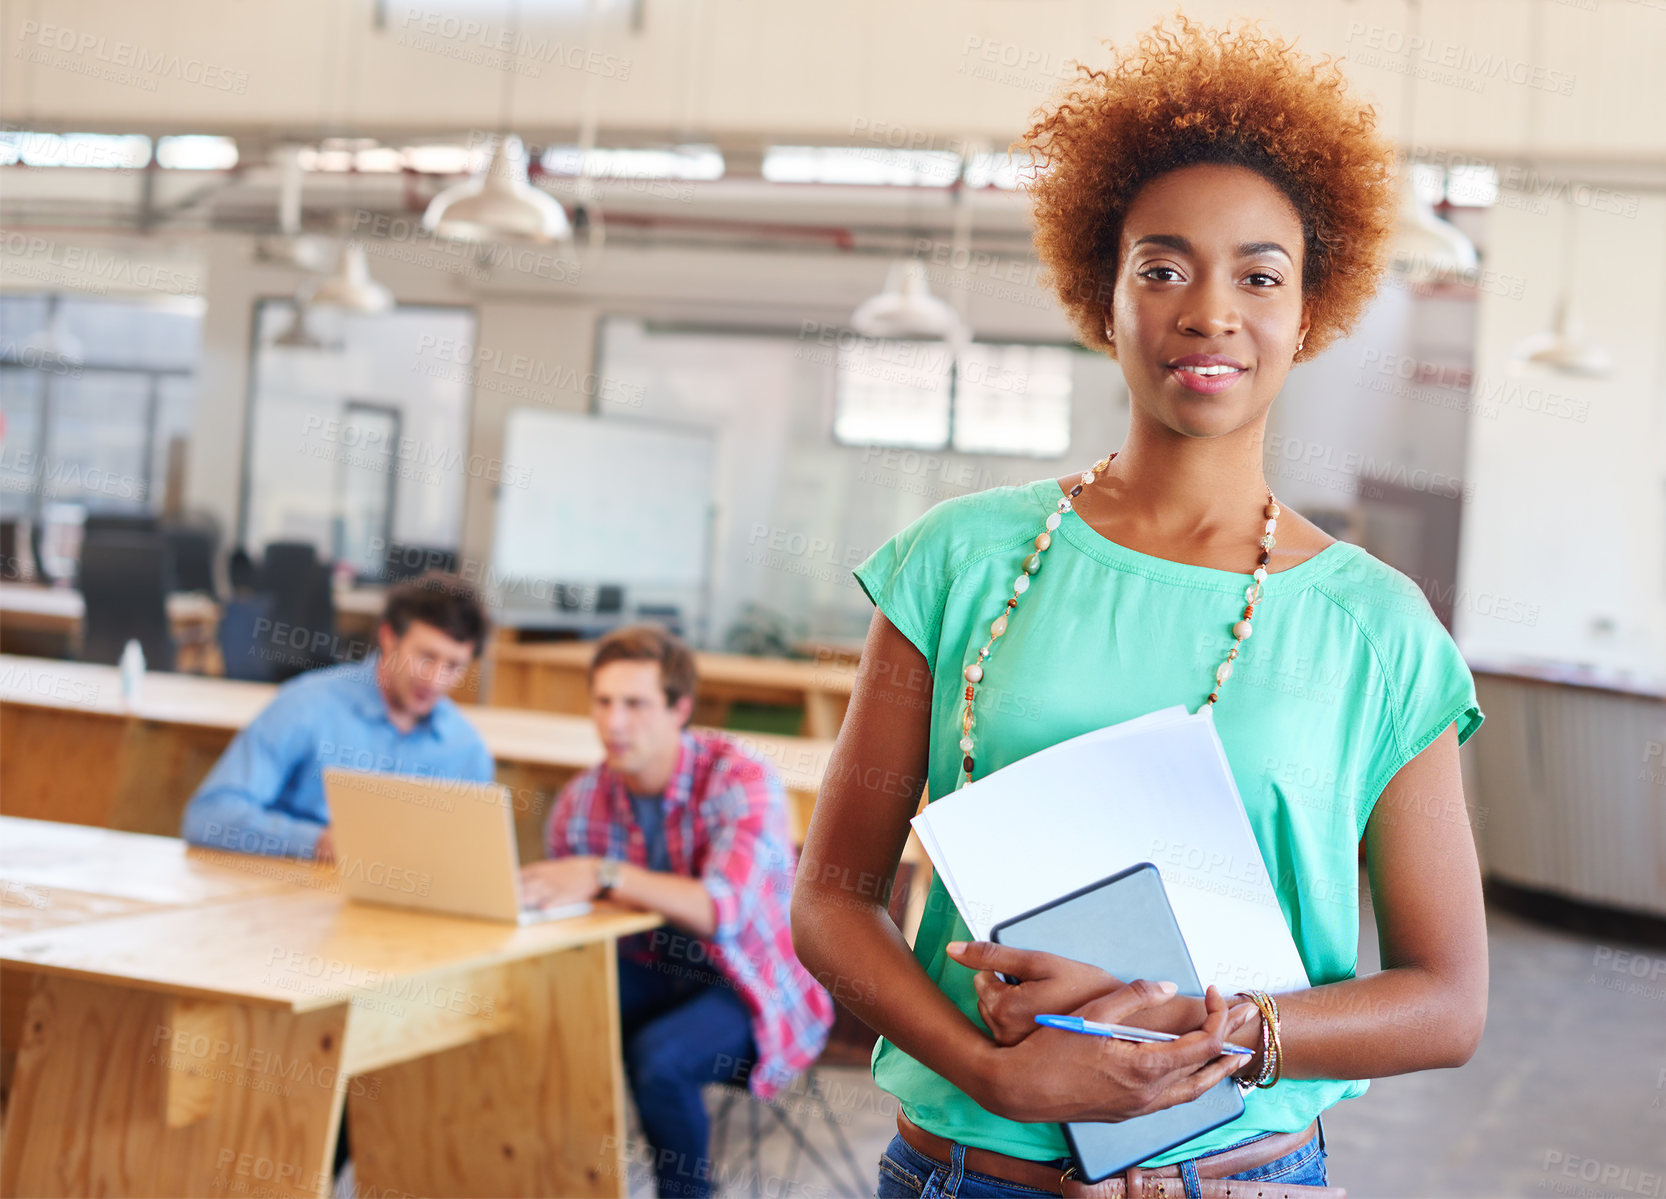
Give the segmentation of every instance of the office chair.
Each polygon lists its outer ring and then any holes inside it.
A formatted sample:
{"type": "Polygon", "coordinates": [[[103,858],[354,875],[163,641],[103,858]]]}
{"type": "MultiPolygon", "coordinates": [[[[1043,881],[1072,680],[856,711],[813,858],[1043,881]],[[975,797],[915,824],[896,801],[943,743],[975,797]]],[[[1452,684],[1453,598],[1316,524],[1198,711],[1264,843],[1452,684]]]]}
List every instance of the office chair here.
{"type": "Polygon", "coordinates": [[[256,591],[271,598],[269,648],[275,673],[274,680],[280,682],[335,661],[330,651],[334,644],[335,611],[329,564],[320,561],[312,544],[300,542],[269,542],[257,572],[256,591]]]}
{"type": "Polygon", "coordinates": [[[23,577],[22,563],[19,554],[19,521],[15,519],[0,520],[0,580],[9,581],[17,581],[23,577]]]}
{"type": "Polygon", "coordinates": [[[87,512],[83,526],[84,536],[89,536],[97,532],[138,533],[142,534],[155,533],[159,528],[158,518],[152,514],[120,512],[87,512]]]}
{"type": "Polygon", "coordinates": [[[217,538],[212,530],[196,526],[180,524],[164,524],[162,534],[167,540],[173,555],[176,586],[182,592],[201,592],[213,597],[216,593],[213,565],[217,538]]]}
{"type": "Polygon", "coordinates": [[[275,541],[267,544],[257,570],[257,588],[261,590],[272,590],[283,585],[285,581],[301,576],[308,569],[316,566],[319,561],[316,548],[309,542],[275,541]]]}
{"type": "Polygon", "coordinates": [[[167,612],[167,596],[173,588],[173,572],[167,542],[160,534],[102,531],[89,533],[82,542],[79,568],[80,588],[85,602],[81,660],[116,665],[128,640],[137,638],[144,653],[147,669],[172,670],[175,648],[167,612]]]}
{"type": "Polygon", "coordinates": [[[42,522],[38,519],[30,521],[28,535],[30,558],[33,565],[36,581],[48,585],[54,581],[45,568],[43,557],[43,541],[42,522]]]}
{"type": "Polygon", "coordinates": [[[228,581],[233,596],[241,596],[252,593],[256,590],[258,578],[257,567],[253,559],[242,545],[237,545],[229,552],[227,561],[228,581]]]}
{"type": "Polygon", "coordinates": [[[833,1193],[842,1193],[846,1184],[804,1134],[803,1126],[782,1110],[781,1099],[800,1089],[817,1105],[836,1141],[855,1188],[847,1194],[870,1194],[871,1186],[856,1158],[819,1084],[813,1065],[806,1069],[787,1091],[780,1093],[776,1100],[766,1103],[753,1100],[744,1079],[726,1080],[720,1084],[725,1090],[715,1119],[713,1160],[714,1166],[723,1160],[731,1112],[736,1102],[743,1097],[748,1101],[748,1156],[753,1180],[762,1180],[759,1149],[762,1140],[758,1109],[763,1106],[794,1141],[783,1176],[792,1180],[801,1154],[808,1156],[832,1185],[833,1193]]]}

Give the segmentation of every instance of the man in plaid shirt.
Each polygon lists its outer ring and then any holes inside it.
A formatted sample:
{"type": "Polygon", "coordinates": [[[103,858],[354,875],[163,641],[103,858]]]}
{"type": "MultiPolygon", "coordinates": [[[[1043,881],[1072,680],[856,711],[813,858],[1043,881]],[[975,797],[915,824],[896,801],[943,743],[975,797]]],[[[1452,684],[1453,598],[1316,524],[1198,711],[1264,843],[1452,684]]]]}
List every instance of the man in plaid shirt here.
{"type": "Polygon", "coordinates": [[[654,1150],[659,1196],[710,1194],[709,1123],[701,1092],[708,1081],[743,1081],[758,1098],[770,1099],[819,1056],[834,1017],[832,996],[800,965],[792,946],[788,911],[796,863],[782,785],[771,769],[716,732],[688,729],[696,680],[692,654],[677,639],[650,625],[615,630],[599,643],[588,674],[593,719],[604,746],[605,761],[567,784],[552,809],[545,836],[550,860],[523,868],[525,902],[542,905],[603,896],[665,915],[667,926],[620,941],[619,982],[625,1066],[644,1131],[654,1150]]]}

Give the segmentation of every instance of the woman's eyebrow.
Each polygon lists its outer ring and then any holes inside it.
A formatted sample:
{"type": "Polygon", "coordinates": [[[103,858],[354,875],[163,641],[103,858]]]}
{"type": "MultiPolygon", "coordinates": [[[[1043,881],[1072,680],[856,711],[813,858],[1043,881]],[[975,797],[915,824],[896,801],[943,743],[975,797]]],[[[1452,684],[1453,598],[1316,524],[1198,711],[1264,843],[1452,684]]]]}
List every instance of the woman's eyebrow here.
{"type": "Polygon", "coordinates": [[[1154,234],[1141,237],[1135,241],[1130,248],[1137,250],[1141,245],[1152,244],[1167,247],[1182,253],[1192,254],[1192,246],[1189,240],[1177,235],[1154,234]]]}
{"type": "Polygon", "coordinates": [[[1244,243],[1238,247],[1239,257],[1249,257],[1265,253],[1280,253],[1293,263],[1293,256],[1279,243],[1267,241],[1244,243]]]}
{"type": "MultiPolygon", "coordinates": [[[[1142,245],[1149,243],[1164,246],[1186,254],[1193,254],[1193,247],[1189,240],[1183,236],[1163,234],[1153,234],[1141,237],[1134,242],[1131,249],[1136,249],[1142,245]]],[[[1293,256],[1279,243],[1267,241],[1241,243],[1237,248],[1238,257],[1249,257],[1264,253],[1275,252],[1283,255],[1293,263],[1293,256]]]]}

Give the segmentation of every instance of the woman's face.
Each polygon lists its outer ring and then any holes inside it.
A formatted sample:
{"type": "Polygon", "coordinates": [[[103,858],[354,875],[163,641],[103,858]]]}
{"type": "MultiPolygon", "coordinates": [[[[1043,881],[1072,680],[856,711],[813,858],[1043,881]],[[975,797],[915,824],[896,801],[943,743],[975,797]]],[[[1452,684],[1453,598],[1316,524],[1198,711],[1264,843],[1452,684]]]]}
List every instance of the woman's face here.
{"type": "Polygon", "coordinates": [[[1228,434],[1263,417],[1282,385],[1299,341],[1306,334],[1301,286],[1303,245],[1299,216],[1282,192],[1258,173],[1238,166],[1203,164],[1177,169],[1154,179],[1138,193],[1122,224],[1117,279],[1108,318],[1121,367],[1137,407],[1175,432],[1193,438],[1228,434]]]}

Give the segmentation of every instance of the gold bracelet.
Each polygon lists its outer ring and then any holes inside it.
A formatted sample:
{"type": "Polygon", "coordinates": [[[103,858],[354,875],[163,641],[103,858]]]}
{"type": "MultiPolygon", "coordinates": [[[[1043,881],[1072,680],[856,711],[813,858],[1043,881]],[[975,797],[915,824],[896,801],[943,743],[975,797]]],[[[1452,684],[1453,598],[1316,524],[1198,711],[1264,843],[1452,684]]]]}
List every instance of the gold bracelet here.
{"type": "Polygon", "coordinates": [[[1254,1085],[1259,1088],[1270,1088],[1277,1080],[1281,1067],[1280,1059],[1281,1044],[1279,1040],[1276,1006],[1267,992],[1253,989],[1250,994],[1262,1016],[1263,1024],[1263,1058],[1262,1067],[1254,1085]]]}
{"type": "Polygon", "coordinates": [[[1263,1085],[1270,1087],[1276,1084],[1282,1076],[1283,1056],[1279,1015],[1276,1001],[1270,993],[1261,992],[1270,1013],[1270,1033],[1273,1055],[1273,1066],[1271,1078],[1263,1085]]]}
{"type": "Polygon", "coordinates": [[[1265,991],[1253,990],[1238,993],[1250,999],[1256,1006],[1261,1016],[1261,1067],[1252,1084],[1252,1088],[1263,1088],[1271,1086],[1276,1079],[1275,1072],[1278,1066],[1278,1042],[1276,1038],[1276,1006],[1272,1006],[1271,998],[1265,991]]]}

